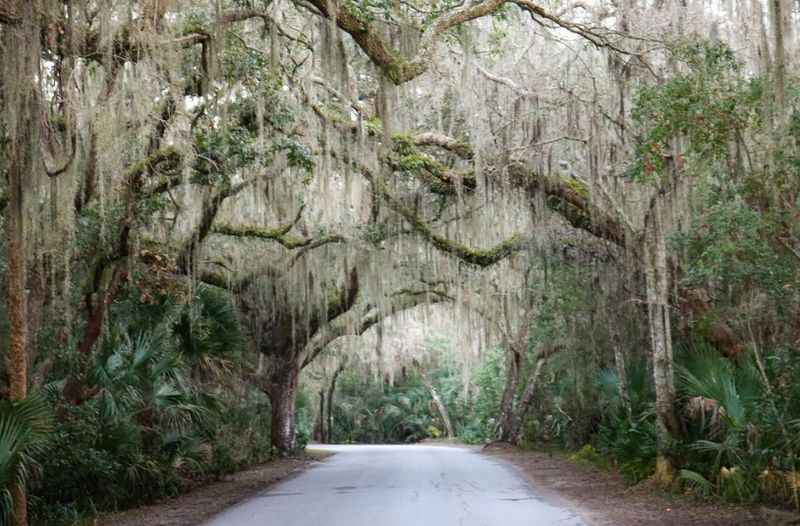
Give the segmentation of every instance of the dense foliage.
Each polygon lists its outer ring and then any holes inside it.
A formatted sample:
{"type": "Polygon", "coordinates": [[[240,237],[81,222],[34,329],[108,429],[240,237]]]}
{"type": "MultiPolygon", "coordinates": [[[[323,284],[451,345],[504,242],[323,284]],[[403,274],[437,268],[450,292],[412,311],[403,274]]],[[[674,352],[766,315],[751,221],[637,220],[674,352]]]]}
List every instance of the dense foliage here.
{"type": "MultiPolygon", "coordinates": [[[[31,513],[37,524],[66,524],[100,510],[120,509],[177,494],[193,486],[270,458],[273,453],[269,438],[268,400],[262,393],[238,382],[243,342],[236,314],[229,298],[210,287],[201,285],[178,300],[169,295],[148,299],[140,288],[130,287],[111,310],[111,329],[89,370],[98,392],[89,400],[77,406],[63,400],[60,382],[47,383],[49,413],[57,414],[57,426],[38,443],[29,460],[40,475],[32,480],[31,513]]],[[[52,366],[55,371],[70,369],[73,356],[65,352],[52,366]]]]}

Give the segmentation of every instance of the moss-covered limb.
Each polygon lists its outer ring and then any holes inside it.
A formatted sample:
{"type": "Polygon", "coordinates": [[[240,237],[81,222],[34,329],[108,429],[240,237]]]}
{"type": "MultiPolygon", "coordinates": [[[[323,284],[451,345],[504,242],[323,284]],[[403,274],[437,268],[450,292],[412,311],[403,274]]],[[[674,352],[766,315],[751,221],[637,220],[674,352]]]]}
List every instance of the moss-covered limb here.
{"type": "Polygon", "coordinates": [[[443,12],[426,28],[421,38],[416,56],[410,59],[402,56],[383,36],[383,30],[360,16],[344,2],[330,2],[326,0],[308,0],[324,17],[335,20],[339,28],[350,34],[353,39],[371,60],[394,84],[399,85],[415,79],[426,71],[430,66],[433,54],[439,39],[448,30],[466,22],[492,14],[506,4],[508,0],[487,0],[443,12]]]}
{"type": "Polygon", "coordinates": [[[322,78],[317,76],[311,76],[309,80],[322,87],[342,103],[348,107],[351,108],[363,116],[366,116],[366,108],[364,103],[352,99],[339,91],[339,90],[332,86],[322,78]]]}
{"type": "Polygon", "coordinates": [[[211,231],[222,203],[228,198],[236,195],[253,184],[258,178],[252,178],[234,185],[225,185],[215,194],[211,197],[203,201],[201,216],[199,221],[195,230],[181,249],[176,260],[178,269],[181,273],[188,274],[191,272],[191,261],[197,249],[205,240],[211,231]]]}
{"type": "Polygon", "coordinates": [[[169,146],[155,151],[143,159],[135,163],[128,168],[125,173],[125,180],[132,184],[134,190],[141,186],[141,181],[144,176],[167,176],[178,175],[182,161],[182,157],[175,147],[169,146]]]}
{"type": "Polygon", "coordinates": [[[414,144],[418,146],[436,146],[446,150],[458,156],[463,159],[470,160],[474,158],[474,153],[470,145],[467,143],[442,134],[427,132],[414,135],[411,138],[414,144]]]}
{"type": "MultiPolygon", "coordinates": [[[[397,134],[392,137],[392,153],[382,160],[393,170],[407,173],[415,177],[434,193],[441,195],[456,195],[460,186],[463,191],[470,192],[478,188],[475,173],[472,168],[460,171],[452,170],[431,156],[419,150],[418,146],[438,146],[466,160],[473,160],[473,153],[469,144],[445,135],[429,132],[424,132],[415,135],[397,134]]],[[[345,133],[357,133],[359,129],[358,123],[354,122],[345,114],[318,103],[313,102],[300,87],[306,102],[315,114],[329,125],[345,133]]],[[[379,119],[366,119],[365,126],[370,137],[375,138],[383,137],[382,125],[379,119]]],[[[324,83],[321,78],[315,82],[324,83]]]]}
{"type": "Polygon", "coordinates": [[[607,47],[622,52],[626,51],[618,48],[604,35],[584,25],[570,22],[551,14],[531,0],[485,0],[442,12],[425,29],[420,40],[416,56],[409,58],[403,56],[384,38],[382,29],[359,16],[353,9],[343,2],[331,2],[327,0],[307,0],[324,17],[335,20],[339,28],[347,32],[370,59],[394,84],[401,85],[418,77],[427,71],[433,61],[433,55],[439,40],[445,32],[461,24],[496,13],[507,4],[513,3],[529,13],[537,21],[546,20],[586,39],[598,47],[607,47]]]}
{"type": "Polygon", "coordinates": [[[356,133],[358,130],[358,124],[349,119],[344,113],[339,113],[324,105],[317,103],[311,103],[310,106],[314,113],[324,121],[335,128],[345,132],[356,133]]]}
{"type": "Polygon", "coordinates": [[[312,240],[298,237],[287,234],[284,230],[286,226],[270,229],[271,228],[248,227],[235,227],[228,225],[218,225],[212,228],[212,233],[235,237],[244,237],[275,241],[289,249],[296,249],[306,246],[312,242],[312,240]]]}
{"type": "Polygon", "coordinates": [[[573,226],[620,246],[624,246],[626,242],[626,234],[624,226],[617,218],[592,204],[589,199],[588,189],[577,181],[570,179],[547,177],[536,173],[520,163],[513,163],[507,167],[509,176],[513,184],[532,194],[536,192],[544,192],[548,199],[548,206],[561,215],[573,226]]]}
{"type": "Polygon", "coordinates": [[[180,177],[180,174],[176,173],[171,175],[161,175],[153,185],[148,185],[148,188],[144,191],[140,193],[140,196],[144,198],[157,196],[165,193],[184,184],[185,181],[180,177]]]}
{"type": "MultiPolygon", "coordinates": [[[[439,146],[465,159],[471,160],[473,155],[469,145],[447,136],[431,133],[422,133],[417,135],[398,134],[393,137],[392,153],[383,160],[394,170],[407,173],[414,176],[434,193],[441,195],[456,195],[459,185],[463,191],[470,192],[477,188],[477,182],[473,168],[460,171],[452,170],[431,156],[418,150],[418,146],[439,146]]],[[[313,103],[309,105],[317,116],[333,127],[346,133],[357,133],[358,124],[350,120],[346,115],[338,113],[320,104],[313,103]]],[[[370,134],[375,137],[383,136],[379,130],[380,124],[370,124],[369,120],[367,126],[370,134]],[[377,131],[369,128],[378,126],[377,131]]]]}
{"type": "MultiPolygon", "coordinates": [[[[257,282],[262,278],[268,278],[274,280],[279,279],[283,272],[271,267],[262,264],[261,268],[237,279],[230,288],[233,290],[245,290],[257,282]]],[[[310,251],[328,244],[347,242],[347,239],[338,235],[331,235],[315,239],[299,249],[294,255],[289,265],[292,266],[305,254],[310,251]]]]}
{"type": "MultiPolygon", "coordinates": [[[[442,301],[455,301],[455,298],[450,295],[444,290],[433,288],[418,289],[408,288],[402,288],[390,294],[390,297],[397,298],[404,296],[408,298],[415,298],[424,297],[427,303],[442,301]]],[[[416,300],[405,300],[413,303],[416,304],[416,300]]],[[[401,300],[400,305],[404,305],[403,300],[401,300]]]]}
{"type": "MultiPolygon", "coordinates": [[[[181,36],[171,40],[166,40],[165,44],[186,48],[210,41],[213,37],[215,27],[223,27],[253,19],[262,19],[270,30],[274,30],[286,38],[302,44],[309,49],[310,44],[299,36],[290,34],[277,24],[268,12],[259,9],[243,8],[223,11],[217,19],[207,27],[203,25],[195,25],[184,30],[181,36]]],[[[136,19],[122,29],[114,40],[112,56],[117,63],[121,64],[127,61],[137,61],[143,56],[142,35],[149,35],[160,29],[161,21],[166,14],[167,2],[156,2],[160,11],[147,16],[148,24],[143,24],[143,18],[136,19]],[[155,22],[154,27],[148,27],[151,22],[155,22]]],[[[46,39],[47,33],[43,32],[43,44],[46,48],[62,56],[76,54],[90,60],[102,61],[108,50],[106,45],[98,31],[89,31],[77,40],[82,44],[72,49],[59,48],[53,51],[50,39],[46,39]]],[[[43,20],[42,27],[63,29],[64,23],[59,20],[43,20]]],[[[0,6],[0,23],[3,23],[4,15],[0,6]]],[[[12,20],[10,12],[5,18],[12,20]]]]}
{"type": "Polygon", "coordinates": [[[443,252],[451,254],[465,262],[471,264],[481,267],[488,267],[504,259],[514,253],[524,248],[525,244],[521,237],[517,234],[488,249],[475,249],[433,233],[427,234],[421,232],[418,226],[417,231],[422,233],[423,237],[427,239],[438,249],[443,252]]]}
{"type": "Polygon", "coordinates": [[[455,195],[458,193],[457,188],[460,186],[464,192],[472,192],[477,188],[477,184],[474,171],[468,170],[457,172],[450,171],[440,172],[433,172],[425,170],[415,173],[416,177],[434,193],[442,196],[455,195]]]}
{"type": "Polygon", "coordinates": [[[453,142],[452,147],[457,149],[461,146],[469,147],[449,137],[435,134],[422,134],[415,136],[403,134],[393,136],[392,153],[387,157],[386,161],[393,170],[405,172],[415,176],[434,193],[442,195],[453,195],[457,193],[459,184],[466,192],[474,191],[478,187],[473,169],[460,172],[455,172],[449,169],[442,163],[431,156],[419,151],[418,144],[432,144],[436,141],[443,143],[453,142]]]}
{"type": "Polygon", "coordinates": [[[289,265],[292,266],[303,256],[310,251],[329,244],[340,243],[346,243],[346,238],[340,235],[328,235],[312,240],[307,244],[299,249],[297,253],[293,257],[289,265]]]}
{"type": "Polygon", "coordinates": [[[405,206],[378,180],[367,170],[361,170],[383,198],[391,210],[397,213],[409,223],[415,232],[421,236],[439,250],[455,257],[467,263],[481,267],[488,267],[504,259],[513,253],[524,248],[525,243],[519,235],[515,235],[491,248],[485,249],[475,249],[458,242],[449,239],[434,232],[431,226],[413,211],[405,206]]]}

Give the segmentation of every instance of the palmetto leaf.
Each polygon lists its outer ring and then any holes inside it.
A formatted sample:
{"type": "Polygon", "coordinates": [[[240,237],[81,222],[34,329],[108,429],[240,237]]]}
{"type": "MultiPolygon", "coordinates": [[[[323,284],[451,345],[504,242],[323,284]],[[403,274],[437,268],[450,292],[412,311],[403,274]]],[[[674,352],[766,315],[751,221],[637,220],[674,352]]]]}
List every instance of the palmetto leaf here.
{"type": "Polygon", "coordinates": [[[45,400],[38,396],[33,396],[19,402],[4,401],[0,402],[0,517],[7,523],[13,512],[11,504],[11,490],[15,484],[25,484],[33,463],[31,456],[52,428],[50,409],[45,400]]]}
{"type": "Polygon", "coordinates": [[[714,487],[712,483],[699,473],[690,470],[682,469],[679,474],[679,478],[693,487],[703,495],[706,496],[712,493],[714,487]]]}
{"type": "Polygon", "coordinates": [[[704,404],[713,411],[712,420],[722,419],[735,428],[739,428],[746,423],[752,404],[760,390],[760,382],[757,376],[753,374],[752,368],[746,365],[738,368],[714,350],[701,349],[688,353],[684,365],[679,365],[677,369],[681,389],[688,396],[694,398],[699,397],[716,402],[716,410],[709,404],[704,404]]]}

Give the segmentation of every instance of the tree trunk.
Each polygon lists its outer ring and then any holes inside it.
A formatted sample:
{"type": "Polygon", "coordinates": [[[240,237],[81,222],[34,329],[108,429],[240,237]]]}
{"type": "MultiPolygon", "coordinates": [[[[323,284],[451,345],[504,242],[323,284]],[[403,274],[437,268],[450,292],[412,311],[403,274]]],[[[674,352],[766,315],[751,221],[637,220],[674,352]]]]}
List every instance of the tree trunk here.
{"type": "Polygon", "coordinates": [[[271,373],[268,393],[271,404],[271,440],[273,448],[281,455],[285,455],[294,451],[296,446],[295,434],[296,430],[295,409],[299,376],[299,367],[293,365],[271,373]]]}
{"type": "Polygon", "coordinates": [[[334,372],[328,390],[327,421],[326,430],[327,434],[325,438],[325,443],[332,443],[333,441],[334,418],[333,414],[334,404],[335,390],[338,377],[347,365],[343,362],[337,368],[334,372]]]}
{"type": "MultiPolygon", "coordinates": [[[[10,140],[5,150],[9,196],[7,208],[7,304],[10,327],[8,352],[6,356],[9,391],[9,398],[13,401],[23,400],[27,397],[28,381],[27,315],[26,280],[25,184],[35,176],[34,148],[38,147],[39,110],[35,79],[39,73],[39,27],[36,21],[37,2],[11,2],[11,9],[22,17],[22,23],[17,27],[3,27],[0,46],[0,74],[4,79],[2,87],[3,114],[6,120],[10,140]]],[[[17,526],[27,526],[27,499],[25,485],[15,484],[11,490],[14,510],[13,524],[17,526]]]]}
{"type": "MultiPolygon", "coordinates": [[[[9,188],[8,221],[7,229],[8,239],[7,300],[10,327],[9,348],[7,356],[7,365],[10,399],[14,401],[23,400],[27,395],[27,315],[25,291],[26,271],[26,256],[24,223],[23,180],[25,171],[30,168],[28,145],[23,141],[21,151],[15,151],[11,156],[8,170],[9,188]]],[[[20,526],[27,525],[27,502],[25,488],[20,485],[15,485],[12,491],[14,507],[14,524],[20,526]]]]}
{"type": "Polygon", "coordinates": [[[500,418],[498,424],[498,438],[500,441],[511,442],[513,435],[514,411],[514,401],[519,381],[522,357],[513,344],[506,344],[506,378],[500,411],[500,418]]]}
{"type": "Polygon", "coordinates": [[[512,419],[511,428],[508,441],[513,444],[518,444],[522,437],[522,426],[524,421],[527,416],[533,401],[541,372],[544,365],[547,359],[553,352],[546,352],[539,356],[536,363],[534,371],[525,389],[518,405],[517,410],[512,419]]]}
{"type": "Polygon", "coordinates": [[[26,274],[26,254],[24,224],[23,181],[24,175],[23,171],[30,167],[25,158],[28,154],[26,146],[22,146],[22,150],[12,153],[8,170],[9,194],[7,234],[8,238],[7,301],[10,326],[9,351],[7,357],[7,365],[10,396],[12,400],[20,400],[25,398],[27,393],[27,313],[25,288],[26,274]]]}
{"type": "Polygon", "coordinates": [[[325,427],[325,390],[321,388],[318,394],[319,398],[319,405],[316,425],[316,429],[314,434],[316,442],[317,441],[323,444],[326,440],[325,427]]]}
{"type": "Polygon", "coordinates": [[[786,74],[785,41],[784,35],[785,31],[784,19],[786,10],[783,0],[770,0],[770,16],[774,40],[774,75],[776,106],[776,114],[779,124],[778,131],[783,128],[782,124],[786,119],[786,74]]]}
{"type": "Polygon", "coordinates": [[[668,300],[669,288],[665,238],[661,222],[660,212],[661,206],[656,202],[652,220],[645,233],[644,259],[654,381],[656,396],[656,403],[658,454],[656,480],[663,485],[671,484],[674,474],[674,469],[667,453],[672,437],[679,435],[679,426],[675,410],[675,393],[670,321],[668,300]]]}
{"type": "Polygon", "coordinates": [[[610,330],[618,379],[618,393],[620,398],[620,402],[630,419],[632,415],[632,409],[629,395],[629,391],[627,375],[626,361],[618,326],[617,327],[616,320],[611,320],[610,330]]]}
{"type": "Polygon", "coordinates": [[[446,437],[450,439],[455,437],[454,429],[447,409],[445,405],[442,401],[436,389],[418,362],[414,363],[425,386],[431,395],[433,401],[439,413],[445,427],[446,437]]]}

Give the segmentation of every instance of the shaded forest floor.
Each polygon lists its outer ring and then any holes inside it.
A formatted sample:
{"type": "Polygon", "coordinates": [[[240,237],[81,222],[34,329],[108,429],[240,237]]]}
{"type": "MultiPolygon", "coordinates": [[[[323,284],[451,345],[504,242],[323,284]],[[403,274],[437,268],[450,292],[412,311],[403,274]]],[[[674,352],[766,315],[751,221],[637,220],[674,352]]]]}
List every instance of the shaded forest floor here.
{"type": "Polygon", "coordinates": [[[647,481],[630,487],[617,472],[603,470],[587,464],[573,462],[556,453],[520,450],[515,448],[499,446],[492,446],[483,450],[485,454],[508,461],[523,471],[531,481],[534,488],[555,503],[562,502],[575,508],[591,526],[670,526],[727,526],[800,524],[792,521],[790,514],[782,512],[770,512],[759,508],[700,502],[660,491],[647,481]]]}
{"type": "Polygon", "coordinates": [[[329,456],[330,452],[309,449],[301,457],[283,458],[227,476],[222,480],[208,484],[171,499],[121,512],[105,515],[99,518],[95,524],[99,526],[195,526],[228,508],[262,491],[292,475],[329,456]]]}

